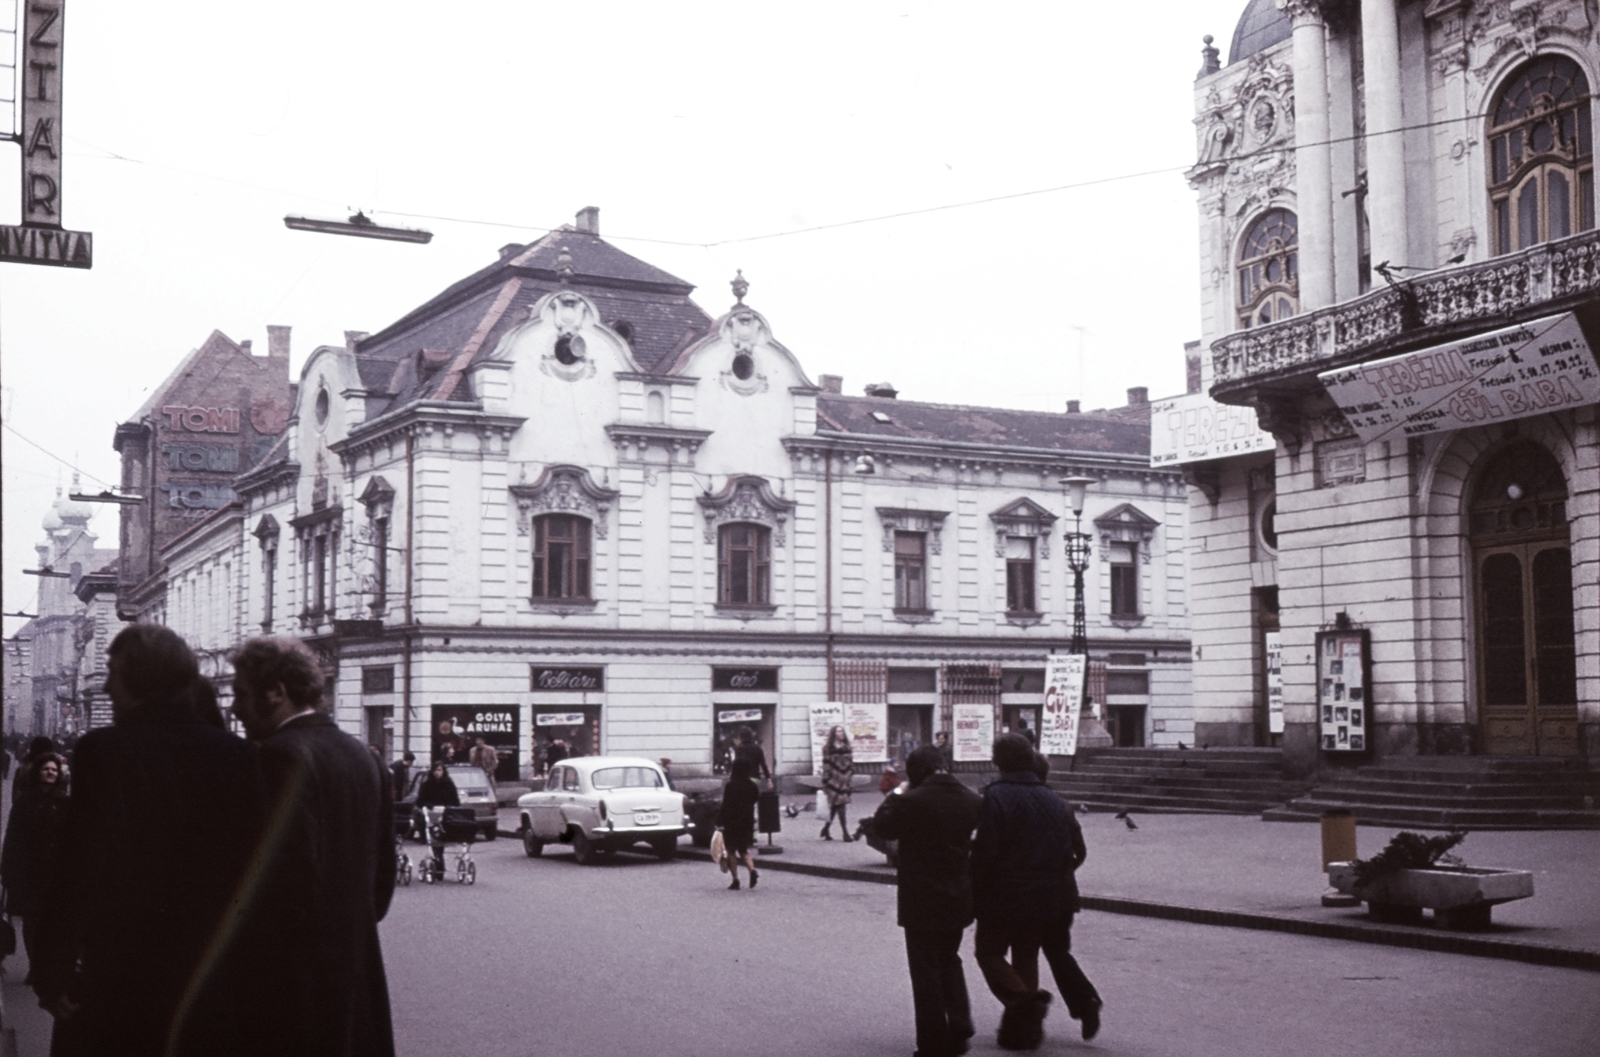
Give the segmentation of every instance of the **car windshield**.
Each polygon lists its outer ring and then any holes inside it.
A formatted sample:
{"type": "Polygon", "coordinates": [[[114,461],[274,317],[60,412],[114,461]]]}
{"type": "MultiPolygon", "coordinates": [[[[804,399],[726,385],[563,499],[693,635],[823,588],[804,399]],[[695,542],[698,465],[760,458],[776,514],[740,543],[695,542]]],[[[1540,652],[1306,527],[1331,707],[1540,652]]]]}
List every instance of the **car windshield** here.
{"type": "Polygon", "coordinates": [[[591,777],[591,785],[596,789],[639,788],[660,788],[664,784],[658,771],[649,767],[637,766],[609,767],[596,770],[591,777]]]}
{"type": "Polygon", "coordinates": [[[470,791],[475,792],[484,791],[489,788],[487,777],[481,768],[469,767],[449,767],[449,775],[459,791],[470,791]]]}

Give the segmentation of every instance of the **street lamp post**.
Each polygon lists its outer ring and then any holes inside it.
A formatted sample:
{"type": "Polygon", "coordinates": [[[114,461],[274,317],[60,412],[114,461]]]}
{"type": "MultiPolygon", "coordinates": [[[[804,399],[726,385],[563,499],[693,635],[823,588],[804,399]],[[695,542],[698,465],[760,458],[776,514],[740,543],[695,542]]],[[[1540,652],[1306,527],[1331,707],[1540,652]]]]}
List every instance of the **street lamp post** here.
{"type": "Polygon", "coordinates": [[[1081,521],[1088,485],[1095,483],[1093,478],[1074,476],[1061,480],[1067,491],[1069,503],[1075,518],[1074,531],[1066,534],[1066,560],[1074,576],[1074,618],[1072,635],[1068,649],[1068,654],[1087,655],[1086,614],[1084,596],[1084,575],[1088,567],[1091,550],[1091,536],[1081,531],[1081,521]]]}

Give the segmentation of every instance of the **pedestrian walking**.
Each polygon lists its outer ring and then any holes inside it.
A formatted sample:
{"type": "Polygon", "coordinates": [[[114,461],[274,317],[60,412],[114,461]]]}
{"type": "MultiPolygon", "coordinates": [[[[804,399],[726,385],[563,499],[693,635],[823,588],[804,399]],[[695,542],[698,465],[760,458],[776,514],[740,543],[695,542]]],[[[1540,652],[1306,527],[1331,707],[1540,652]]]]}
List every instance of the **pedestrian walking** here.
{"type": "MultiPolygon", "coordinates": [[[[1031,985],[1007,958],[1008,949],[1038,950],[1048,930],[1059,927],[1071,854],[1071,818],[1064,802],[1042,782],[1033,769],[1034,750],[1023,735],[1009,732],[994,740],[992,758],[1001,775],[985,788],[972,855],[976,922],[974,956],[990,989],[1004,1006],[997,1042],[1006,1049],[1035,1049],[1041,1042],[1051,994],[1037,988],[1036,967],[1031,985]]],[[[1069,1012],[1081,1018],[1086,1011],[1069,1007],[1069,1012]]]]}
{"type": "Polygon", "coordinates": [[[392,1057],[394,1048],[389,1001],[377,924],[387,911],[395,883],[390,777],[360,742],[342,731],[321,710],[323,678],[315,657],[297,640],[265,637],[249,640],[233,654],[235,713],[259,746],[268,790],[271,842],[262,848],[260,897],[252,907],[251,945],[259,976],[263,1018],[255,1025],[262,1052],[310,1057],[392,1057]]]}
{"type": "Polygon", "coordinates": [[[752,852],[755,836],[755,812],[759,791],[747,759],[735,758],[728,781],[725,785],[717,819],[717,829],[723,833],[724,846],[731,863],[732,880],[728,887],[731,891],[740,889],[738,866],[741,857],[748,871],[749,887],[753,890],[758,882],[759,874],[755,867],[752,852]]]}
{"type": "Polygon", "coordinates": [[[946,770],[953,770],[953,750],[950,743],[948,731],[941,730],[935,733],[935,747],[940,755],[946,770]]]}
{"type": "Polygon", "coordinates": [[[484,737],[478,736],[469,754],[469,762],[483,771],[492,791],[496,788],[496,778],[495,773],[498,766],[499,756],[495,748],[487,744],[484,737]]]}
{"type": "Polygon", "coordinates": [[[429,842],[435,867],[442,872],[444,860],[444,843],[433,841],[429,828],[427,813],[427,808],[460,806],[459,793],[443,762],[436,762],[420,784],[417,792],[415,816],[417,829],[429,842]]]}
{"type": "Polygon", "coordinates": [[[873,817],[877,835],[899,841],[897,919],[903,930],[914,1008],[917,1057],[950,1057],[965,1053],[975,1031],[959,949],[965,928],[974,921],[969,852],[981,805],[980,798],[950,774],[937,747],[923,745],[907,756],[908,790],[888,796],[873,817]]]}
{"type": "Polygon", "coordinates": [[[831,812],[820,833],[821,839],[832,841],[831,828],[835,816],[840,821],[842,839],[846,842],[852,841],[847,818],[847,806],[851,801],[853,773],[853,754],[849,739],[842,726],[835,725],[830,731],[822,752],[822,783],[831,812]]]}
{"type": "MultiPolygon", "coordinates": [[[[1069,807],[1066,815],[1070,829],[1070,851],[1061,889],[1061,914],[1055,922],[1045,925],[1039,934],[1037,947],[1027,937],[1012,946],[1011,963],[1027,987],[1038,988],[1038,956],[1042,952],[1051,969],[1059,993],[1071,1016],[1081,1021],[1082,1036],[1086,1040],[1093,1039],[1100,1029],[1100,1010],[1103,1003],[1097,991],[1071,952],[1071,929],[1074,917],[1081,909],[1075,872],[1086,859],[1086,845],[1078,819],[1069,807]]],[[[1033,770],[1041,782],[1047,782],[1050,768],[1048,757],[1035,750],[1033,757],[1033,770]]]]}
{"type": "MultiPolygon", "coordinates": [[[[62,775],[64,760],[56,753],[44,753],[36,759],[30,770],[30,784],[26,795],[13,801],[0,854],[0,884],[4,889],[4,912],[9,916],[22,918],[22,939],[31,972],[36,962],[36,946],[40,928],[40,919],[53,878],[67,806],[67,790],[62,775]]],[[[31,975],[24,983],[31,983],[31,975]]]]}
{"type": "Polygon", "coordinates": [[[568,748],[564,740],[556,737],[551,743],[547,751],[547,765],[552,767],[568,757],[568,748]]]}
{"type": "Polygon", "coordinates": [[[190,698],[198,667],[188,646],[166,626],[140,623],[124,628],[109,645],[105,689],[112,706],[112,725],[83,734],[74,751],[74,786],[61,835],[55,879],[47,896],[32,975],[34,991],[56,1020],[52,1052],[79,1055],[206,1055],[243,1052],[250,1033],[238,1013],[253,989],[244,975],[251,966],[233,916],[264,821],[265,795],[257,752],[246,742],[199,719],[190,698]]]}
{"type": "Polygon", "coordinates": [[[390,765],[393,801],[398,802],[404,800],[410,784],[410,774],[411,768],[415,761],[415,754],[408,750],[403,753],[400,759],[390,765]]]}
{"type": "Polygon", "coordinates": [[[26,753],[21,759],[20,764],[12,778],[12,790],[13,804],[20,797],[30,795],[32,791],[30,769],[35,761],[47,755],[55,754],[57,748],[51,738],[41,736],[31,739],[26,753]]]}

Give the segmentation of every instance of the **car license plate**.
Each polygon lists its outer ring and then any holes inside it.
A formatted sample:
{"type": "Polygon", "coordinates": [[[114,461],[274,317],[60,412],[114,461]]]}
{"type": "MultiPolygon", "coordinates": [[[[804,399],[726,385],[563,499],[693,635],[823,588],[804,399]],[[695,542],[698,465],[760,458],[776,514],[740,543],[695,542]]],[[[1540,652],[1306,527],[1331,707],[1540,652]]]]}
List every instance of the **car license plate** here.
{"type": "Polygon", "coordinates": [[[658,824],[660,820],[660,816],[659,812],[653,811],[639,811],[634,813],[634,821],[637,826],[654,825],[658,824]]]}

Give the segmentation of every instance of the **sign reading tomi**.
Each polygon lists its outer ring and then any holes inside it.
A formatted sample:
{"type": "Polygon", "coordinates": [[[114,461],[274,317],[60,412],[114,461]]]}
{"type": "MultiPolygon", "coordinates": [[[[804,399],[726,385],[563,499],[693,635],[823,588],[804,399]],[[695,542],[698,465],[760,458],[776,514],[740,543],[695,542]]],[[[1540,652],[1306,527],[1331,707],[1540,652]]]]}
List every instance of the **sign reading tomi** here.
{"type": "Polygon", "coordinates": [[[1204,393],[1192,393],[1151,403],[1151,466],[1162,466],[1201,461],[1254,452],[1274,450],[1275,441],[1272,435],[1260,429],[1255,412],[1249,408],[1220,404],[1204,393]]]}
{"type": "Polygon", "coordinates": [[[775,692],[778,688],[778,670],[774,668],[754,668],[750,669],[728,668],[713,668],[712,679],[712,690],[717,691],[754,691],[775,692]]]}
{"type": "Polygon", "coordinates": [[[574,692],[598,692],[604,690],[604,667],[536,667],[531,668],[531,689],[535,691],[574,692]]]}
{"type": "Polygon", "coordinates": [[[1600,401],[1600,370],[1575,315],[1567,313],[1493,331],[1438,347],[1322,373],[1318,376],[1350,424],[1365,442],[1441,432],[1521,418],[1600,401]]]}

